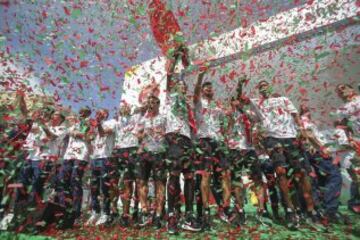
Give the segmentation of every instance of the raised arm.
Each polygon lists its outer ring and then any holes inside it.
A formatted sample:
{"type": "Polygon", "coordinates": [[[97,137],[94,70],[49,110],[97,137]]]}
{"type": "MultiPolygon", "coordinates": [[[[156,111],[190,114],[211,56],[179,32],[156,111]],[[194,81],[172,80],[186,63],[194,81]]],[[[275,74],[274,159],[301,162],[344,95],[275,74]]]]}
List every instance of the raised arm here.
{"type": "Polygon", "coordinates": [[[98,126],[98,131],[101,137],[108,135],[111,135],[113,133],[113,129],[110,127],[105,127],[104,129],[102,122],[99,122],[97,128],[98,126]]]}
{"type": "Polygon", "coordinates": [[[242,97],[243,91],[243,86],[245,83],[247,79],[247,77],[245,76],[241,78],[238,82],[237,89],[236,88],[237,95],[237,99],[240,99],[242,97]]]}
{"type": "Polygon", "coordinates": [[[44,131],[47,137],[51,139],[54,139],[58,137],[57,135],[50,130],[46,124],[42,124],[41,127],[44,131]]]}
{"type": "Polygon", "coordinates": [[[199,102],[201,95],[201,87],[204,75],[205,75],[205,71],[201,72],[198,76],[194,91],[194,95],[193,97],[194,105],[195,105],[199,102]]]}
{"type": "Polygon", "coordinates": [[[304,129],[303,125],[302,124],[298,113],[292,113],[291,115],[293,116],[295,123],[296,123],[300,130],[301,136],[302,134],[305,138],[308,134],[304,129]]]}
{"type": "Polygon", "coordinates": [[[176,55],[175,58],[174,62],[171,65],[169,69],[169,72],[167,74],[167,86],[166,90],[168,94],[169,94],[174,86],[173,78],[174,72],[175,67],[179,57],[179,55],[176,55]]]}
{"type": "Polygon", "coordinates": [[[28,111],[26,103],[24,97],[24,93],[22,92],[18,92],[18,96],[19,96],[18,98],[20,110],[23,115],[23,116],[27,118],[28,116],[28,111]]]}

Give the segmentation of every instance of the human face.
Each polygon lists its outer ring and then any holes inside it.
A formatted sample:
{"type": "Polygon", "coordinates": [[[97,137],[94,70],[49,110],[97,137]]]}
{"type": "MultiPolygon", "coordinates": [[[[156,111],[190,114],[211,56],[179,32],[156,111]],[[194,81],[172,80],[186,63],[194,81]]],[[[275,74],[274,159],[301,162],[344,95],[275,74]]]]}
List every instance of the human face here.
{"type": "Polygon", "coordinates": [[[37,121],[42,119],[42,111],[39,109],[35,109],[37,110],[34,110],[31,116],[31,118],[33,121],[37,121]]]}
{"type": "Polygon", "coordinates": [[[100,121],[107,119],[108,115],[108,114],[107,110],[103,109],[99,110],[96,112],[96,118],[99,122],[100,121]]]}
{"type": "Polygon", "coordinates": [[[66,118],[66,122],[67,126],[71,126],[75,125],[78,121],[76,117],[77,116],[71,115],[66,118]]]}
{"type": "Polygon", "coordinates": [[[79,112],[80,119],[81,118],[83,119],[89,117],[91,114],[91,110],[85,109],[81,109],[79,112]]]}
{"type": "Polygon", "coordinates": [[[56,126],[60,125],[63,121],[63,120],[62,116],[60,112],[56,111],[52,116],[51,119],[52,124],[56,126]]]}
{"type": "Polygon", "coordinates": [[[180,81],[178,82],[176,88],[177,86],[177,91],[180,93],[185,95],[187,91],[187,87],[185,83],[182,81],[180,81]]]}
{"type": "Polygon", "coordinates": [[[240,101],[237,99],[232,99],[231,102],[232,109],[233,108],[237,109],[240,105],[240,101]]]}
{"type": "Polygon", "coordinates": [[[130,115],[130,109],[129,105],[125,104],[126,105],[121,106],[120,111],[120,115],[122,116],[126,116],[130,115]]]}
{"type": "Polygon", "coordinates": [[[207,84],[203,86],[202,89],[202,93],[205,97],[212,98],[213,96],[213,89],[211,84],[207,84]]]}
{"type": "Polygon", "coordinates": [[[339,97],[340,98],[345,101],[352,95],[353,95],[354,91],[353,89],[343,84],[339,84],[336,89],[336,92],[339,97]]]}
{"type": "Polygon", "coordinates": [[[159,109],[160,101],[158,98],[151,96],[148,99],[148,106],[149,110],[154,111],[154,110],[158,110],[159,109]]]}
{"type": "Polygon", "coordinates": [[[260,83],[258,87],[259,93],[260,95],[264,97],[268,97],[270,95],[271,91],[270,85],[266,82],[261,82],[263,83],[260,83]]]}

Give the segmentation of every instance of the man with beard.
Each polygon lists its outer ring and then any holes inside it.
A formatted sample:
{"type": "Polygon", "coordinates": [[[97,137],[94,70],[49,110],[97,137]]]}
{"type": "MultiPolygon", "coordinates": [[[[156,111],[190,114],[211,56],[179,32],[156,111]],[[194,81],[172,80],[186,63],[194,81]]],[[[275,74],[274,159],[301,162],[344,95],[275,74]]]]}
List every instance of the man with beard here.
{"type": "Polygon", "coordinates": [[[267,81],[261,81],[258,85],[260,95],[260,99],[251,99],[252,106],[261,125],[261,130],[264,140],[262,144],[266,149],[271,159],[277,175],[277,180],[286,208],[286,216],[289,229],[297,228],[297,222],[294,205],[289,193],[287,172],[290,170],[294,172],[298,187],[300,187],[304,197],[307,207],[307,213],[315,222],[316,214],[312,197],[311,189],[311,185],[305,170],[301,164],[302,158],[297,139],[297,127],[303,132],[297,110],[291,101],[285,97],[273,97],[271,86],[267,81]]]}

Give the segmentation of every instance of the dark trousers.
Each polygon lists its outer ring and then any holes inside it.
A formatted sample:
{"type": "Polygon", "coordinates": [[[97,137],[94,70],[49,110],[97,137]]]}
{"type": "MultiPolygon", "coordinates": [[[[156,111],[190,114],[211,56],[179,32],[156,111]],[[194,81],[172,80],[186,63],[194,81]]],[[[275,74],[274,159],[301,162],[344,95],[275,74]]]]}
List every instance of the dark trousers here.
{"type": "Polygon", "coordinates": [[[59,203],[67,207],[72,205],[72,209],[74,212],[76,218],[80,217],[81,213],[81,208],[83,195],[82,180],[87,163],[86,161],[77,160],[71,159],[73,160],[64,160],[64,161],[59,172],[59,178],[60,182],[59,187],[59,203]]]}
{"type": "Polygon", "coordinates": [[[110,160],[106,158],[101,158],[99,159],[93,159],[91,162],[91,170],[92,174],[91,181],[91,190],[92,208],[95,212],[100,213],[100,209],[99,196],[101,191],[103,195],[103,212],[108,215],[110,214],[110,196],[109,192],[110,186],[111,176],[113,169],[112,164],[110,160]]]}
{"type": "Polygon", "coordinates": [[[19,179],[22,184],[23,184],[24,188],[20,189],[17,193],[16,198],[16,202],[23,201],[28,201],[31,203],[35,203],[42,200],[42,196],[44,183],[43,169],[42,171],[43,166],[43,162],[41,161],[26,160],[20,172],[19,179]],[[31,192],[29,193],[28,194],[27,190],[31,185],[31,192]]]}
{"type": "MultiPolygon", "coordinates": [[[[352,179],[350,187],[350,198],[348,202],[348,207],[351,208],[355,207],[360,206],[360,187],[359,185],[360,183],[355,180],[354,182],[354,178],[356,177],[352,177],[352,179]]],[[[356,174],[353,169],[349,169],[349,174],[352,176],[356,174]]]]}
{"type": "Polygon", "coordinates": [[[313,178],[313,196],[315,203],[320,204],[324,208],[325,214],[329,215],[334,214],[337,212],[339,204],[339,200],[341,192],[342,182],[342,178],[339,166],[332,164],[332,158],[324,159],[319,153],[311,154],[307,152],[306,156],[309,161],[311,165],[314,169],[316,174],[316,178],[313,178]]]}

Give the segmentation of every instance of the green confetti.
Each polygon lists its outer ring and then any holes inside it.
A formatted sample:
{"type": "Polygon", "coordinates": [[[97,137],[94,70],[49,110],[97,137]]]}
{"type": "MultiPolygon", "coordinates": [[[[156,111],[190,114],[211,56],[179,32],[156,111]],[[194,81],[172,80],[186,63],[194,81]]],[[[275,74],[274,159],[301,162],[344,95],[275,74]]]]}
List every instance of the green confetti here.
{"type": "Polygon", "coordinates": [[[317,61],[331,54],[329,53],[331,52],[324,52],[320,54],[315,56],[315,60],[317,61]]]}
{"type": "Polygon", "coordinates": [[[137,11],[138,15],[143,16],[147,15],[146,14],[146,10],[144,5],[140,5],[137,9],[137,11]]]}
{"type": "Polygon", "coordinates": [[[6,40],[7,40],[5,36],[0,36],[0,47],[5,46],[6,40]]]}
{"type": "Polygon", "coordinates": [[[77,18],[82,14],[82,13],[81,9],[74,9],[71,14],[72,17],[77,18]]]}

